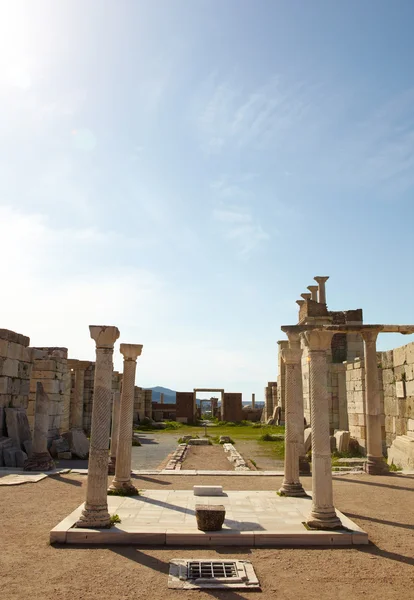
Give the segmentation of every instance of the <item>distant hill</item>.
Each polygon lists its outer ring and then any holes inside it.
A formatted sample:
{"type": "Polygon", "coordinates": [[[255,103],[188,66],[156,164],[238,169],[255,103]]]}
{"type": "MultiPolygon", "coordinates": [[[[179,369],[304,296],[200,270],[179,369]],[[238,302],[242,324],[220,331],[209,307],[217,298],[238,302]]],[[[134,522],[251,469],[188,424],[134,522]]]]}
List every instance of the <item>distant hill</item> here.
{"type": "Polygon", "coordinates": [[[152,399],[155,403],[160,401],[160,394],[163,393],[164,395],[164,403],[172,404],[176,402],[176,391],[160,386],[154,386],[156,387],[144,388],[152,390],[152,399]]]}

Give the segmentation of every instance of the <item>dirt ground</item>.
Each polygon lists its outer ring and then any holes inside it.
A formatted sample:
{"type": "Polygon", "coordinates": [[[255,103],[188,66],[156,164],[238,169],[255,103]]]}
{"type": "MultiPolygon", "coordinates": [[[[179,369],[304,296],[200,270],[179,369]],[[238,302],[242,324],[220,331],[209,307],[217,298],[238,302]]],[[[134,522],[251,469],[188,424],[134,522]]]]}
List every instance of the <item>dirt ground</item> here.
{"type": "MultiPolygon", "coordinates": [[[[320,548],[310,549],[258,549],[222,547],[218,549],[129,547],[93,548],[49,545],[49,531],[84,500],[86,477],[68,474],[49,478],[38,483],[0,487],[0,597],[5,599],[58,600],[122,600],[142,599],[223,598],[231,600],[251,599],[253,592],[180,591],[167,589],[168,562],[172,557],[217,558],[239,557],[251,560],[261,583],[263,598],[290,600],[347,600],[351,598],[398,600],[414,598],[414,476],[389,475],[382,477],[351,475],[334,478],[335,505],[353,519],[369,533],[371,545],[341,549],[320,548]]],[[[149,476],[137,478],[138,488],[189,489],[195,484],[221,484],[227,489],[254,489],[277,490],[282,481],[277,477],[234,477],[223,475],[219,477],[149,476]]],[[[310,478],[302,478],[305,488],[310,489],[310,478]]]]}
{"type": "Polygon", "coordinates": [[[228,460],[226,455],[222,446],[188,446],[186,455],[182,465],[182,469],[187,470],[206,470],[204,469],[225,471],[234,470],[233,464],[228,460]]]}

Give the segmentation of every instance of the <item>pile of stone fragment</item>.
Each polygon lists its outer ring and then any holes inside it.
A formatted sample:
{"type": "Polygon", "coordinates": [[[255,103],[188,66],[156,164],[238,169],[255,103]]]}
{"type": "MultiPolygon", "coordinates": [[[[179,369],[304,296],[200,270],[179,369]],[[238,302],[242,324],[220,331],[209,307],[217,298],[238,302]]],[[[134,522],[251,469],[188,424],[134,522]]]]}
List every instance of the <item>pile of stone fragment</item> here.
{"type": "Polygon", "coordinates": [[[223,448],[226,453],[228,453],[227,459],[234,464],[236,471],[250,471],[250,470],[245,461],[239,452],[235,448],[232,443],[223,443],[223,448]]]}

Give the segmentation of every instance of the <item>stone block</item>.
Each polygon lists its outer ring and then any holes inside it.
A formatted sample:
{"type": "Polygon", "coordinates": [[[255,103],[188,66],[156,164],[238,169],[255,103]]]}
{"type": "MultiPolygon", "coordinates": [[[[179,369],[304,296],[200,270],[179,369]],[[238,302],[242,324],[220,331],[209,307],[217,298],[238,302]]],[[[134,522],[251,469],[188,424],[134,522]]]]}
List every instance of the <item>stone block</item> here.
{"type": "Polygon", "coordinates": [[[57,458],[60,460],[70,460],[72,459],[72,455],[71,452],[61,452],[57,453],[57,458]]]}
{"type": "Polygon", "coordinates": [[[18,374],[17,376],[22,379],[29,379],[31,374],[32,367],[30,363],[22,362],[18,362],[18,374]]]}
{"type": "Polygon", "coordinates": [[[32,448],[32,440],[27,440],[23,442],[24,449],[28,457],[31,457],[33,451],[32,448]]]}
{"type": "Polygon", "coordinates": [[[62,438],[67,441],[71,454],[76,457],[80,459],[86,459],[89,455],[89,441],[85,434],[83,430],[73,429],[72,431],[66,432],[62,434],[62,438]]]}
{"type": "Polygon", "coordinates": [[[410,364],[412,365],[405,365],[405,371],[406,379],[407,381],[412,380],[414,379],[414,365],[410,364]]]}
{"type": "Polygon", "coordinates": [[[393,349],[393,360],[394,368],[405,364],[407,356],[406,353],[406,346],[404,346],[397,348],[393,349]]]}
{"type": "Polygon", "coordinates": [[[223,495],[223,490],[222,486],[206,485],[196,485],[194,486],[193,487],[193,492],[195,496],[219,496],[223,495]]]}
{"type": "Polygon", "coordinates": [[[204,438],[199,439],[196,438],[188,440],[188,445],[210,445],[210,443],[208,439],[202,439],[204,438]]]}
{"type": "Polygon", "coordinates": [[[310,451],[311,447],[311,443],[312,431],[310,427],[304,430],[304,450],[305,454],[310,451]]]}
{"type": "Polygon", "coordinates": [[[2,329],[0,329],[0,339],[6,340],[7,341],[16,343],[22,345],[26,347],[29,346],[30,342],[30,338],[21,334],[19,334],[10,330],[2,329]]]}
{"type": "Polygon", "coordinates": [[[15,454],[16,466],[18,468],[23,468],[24,464],[27,459],[27,455],[24,451],[20,450],[17,450],[15,454]]]}
{"type": "Polygon", "coordinates": [[[395,380],[395,377],[393,369],[384,369],[382,373],[383,379],[383,383],[386,384],[393,384],[395,380]]]}
{"type": "Polygon", "coordinates": [[[4,464],[5,466],[10,468],[17,467],[16,460],[16,454],[19,450],[13,446],[12,447],[4,448],[3,453],[3,458],[4,464]]]}
{"type": "Polygon", "coordinates": [[[0,376],[11,377],[18,377],[19,369],[19,361],[14,359],[6,358],[0,358],[0,376]]]}
{"type": "Polygon", "coordinates": [[[406,387],[405,385],[406,391],[406,396],[414,396],[414,381],[406,381],[406,387]]]}
{"type": "Polygon", "coordinates": [[[52,441],[50,449],[50,453],[53,457],[57,457],[59,453],[71,452],[70,451],[70,447],[68,441],[62,437],[53,440],[52,441]]]}
{"type": "Polygon", "coordinates": [[[394,366],[393,359],[393,352],[391,349],[390,351],[386,351],[381,353],[381,356],[380,360],[382,364],[383,369],[390,369],[394,366]]]}
{"type": "Polygon", "coordinates": [[[204,531],[216,531],[221,530],[224,522],[225,516],[225,507],[222,505],[196,505],[195,510],[196,514],[197,526],[199,530],[204,531]]]}
{"type": "Polygon", "coordinates": [[[350,433],[349,431],[336,431],[334,435],[336,442],[337,451],[340,453],[344,453],[349,451],[349,447],[350,433]]]}
{"type": "Polygon", "coordinates": [[[23,443],[27,440],[31,440],[31,435],[30,428],[25,409],[13,408],[5,408],[6,418],[6,426],[8,435],[13,441],[16,447],[20,449],[23,447],[23,443]]]}
{"type": "Polygon", "coordinates": [[[406,360],[407,364],[414,364],[414,341],[406,346],[406,360]]]}
{"type": "Polygon", "coordinates": [[[388,463],[389,465],[393,464],[401,467],[404,469],[414,469],[414,437],[403,435],[402,436],[396,437],[388,451],[388,463]]]}

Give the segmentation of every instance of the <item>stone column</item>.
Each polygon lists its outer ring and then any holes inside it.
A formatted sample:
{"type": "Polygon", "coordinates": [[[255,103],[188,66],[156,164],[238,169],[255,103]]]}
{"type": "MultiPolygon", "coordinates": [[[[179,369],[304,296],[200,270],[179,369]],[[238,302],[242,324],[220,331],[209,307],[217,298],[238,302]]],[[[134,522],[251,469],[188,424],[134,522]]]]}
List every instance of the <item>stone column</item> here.
{"type": "Polygon", "coordinates": [[[382,447],[382,418],[380,402],[380,395],[376,349],[376,342],[379,330],[364,330],[361,332],[364,340],[365,364],[365,401],[366,423],[367,451],[367,458],[366,471],[370,474],[383,474],[388,472],[388,467],[383,458],[382,447]]]}
{"type": "Polygon", "coordinates": [[[309,300],[310,300],[312,296],[311,293],[302,293],[301,296],[304,300],[304,301],[309,300]]]}
{"type": "Polygon", "coordinates": [[[323,303],[326,304],[326,288],[325,286],[326,282],[329,278],[329,276],[318,276],[314,277],[314,279],[318,284],[319,289],[318,298],[319,303],[323,303]]]}
{"type": "Polygon", "coordinates": [[[85,372],[90,363],[89,361],[78,361],[74,364],[75,376],[74,399],[72,416],[71,423],[72,421],[71,429],[79,429],[83,430],[83,418],[84,396],[84,388],[85,372]]]}
{"type": "Polygon", "coordinates": [[[289,348],[282,350],[282,357],[285,364],[286,374],[285,411],[285,451],[284,478],[282,486],[279,491],[280,495],[287,496],[305,496],[307,495],[301,484],[299,477],[299,460],[300,452],[303,447],[303,399],[301,403],[300,396],[302,390],[301,383],[301,357],[302,353],[298,334],[289,334],[289,348]]]}
{"type": "Polygon", "coordinates": [[[327,384],[327,366],[326,353],[329,348],[333,333],[319,330],[311,330],[304,333],[305,342],[308,347],[309,355],[310,398],[311,410],[312,446],[312,510],[307,522],[310,527],[318,529],[333,529],[341,527],[341,523],[336,514],[333,502],[333,495],[330,438],[329,423],[329,408],[327,384]]]}
{"type": "Polygon", "coordinates": [[[113,475],[115,474],[115,469],[116,461],[119,430],[120,396],[120,392],[114,392],[113,395],[112,418],[111,433],[110,451],[110,455],[108,467],[108,474],[113,475]]]}
{"type": "Polygon", "coordinates": [[[317,302],[318,302],[318,294],[319,286],[315,285],[312,285],[307,287],[307,288],[311,293],[311,300],[317,302]]]}
{"type": "Polygon", "coordinates": [[[163,404],[164,404],[164,393],[160,393],[160,403],[163,404]]]}
{"type": "Polygon", "coordinates": [[[96,343],[96,358],[90,444],[90,452],[85,506],[79,520],[76,524],[77,527],[94,528],[106,528],[110,526],[110,516],[108,510],[107,497],[108,455],[111,409],[113,358],[113,350],[115,341],[119,338],[120,333],[117,327],[109,326],[90,326],[90,336],[96,343]]]}
{"type": "Polygon", "coordinates": [[[252,409],[255,409],[255,393],[252,393],[252,401],[251,406],[252,404],[252,409]]]}
{"type": "Polygon", "coordinates": [[[24,471],[49,471],[55,469],[55,464],[50,455],[47,448],[49,421],[49,397],[44,391],[42,383],[37,382],[36,387],[34,423],[33,437],[32,454],[25,462],[23,467],[24,471]]]}
{"type": "Polygon", "coordinates": [[[120,350],[124,357],[123,383],[120,408],[118,446],[117,451],[117,457],[115,469],[115,476],[109,488],[112,491],[121,491],[123,495],[137,495],[138,491],[133,485],[131,479],[131,459],[133,416],[134,388],[135,384],[136,364],[137,357],[140,356],[143,346],[136,344],[120,344],[120,350]]]}

